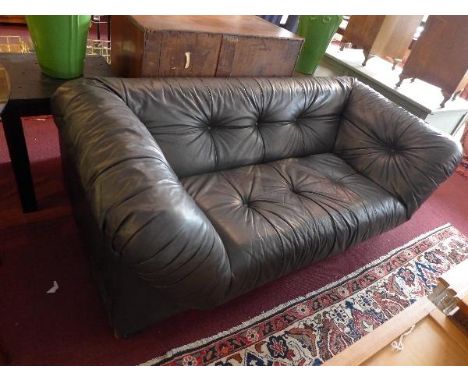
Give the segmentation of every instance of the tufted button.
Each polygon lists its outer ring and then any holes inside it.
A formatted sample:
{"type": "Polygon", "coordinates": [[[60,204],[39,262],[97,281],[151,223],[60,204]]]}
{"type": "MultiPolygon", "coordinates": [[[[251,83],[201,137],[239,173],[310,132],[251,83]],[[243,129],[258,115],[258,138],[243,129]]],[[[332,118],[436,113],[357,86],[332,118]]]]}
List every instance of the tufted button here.
{"type": "Polygon", "coordinates": [[[298,194],[299,196],[300,192],[295,186],[291,184],[289,187],[290,192],[294,194],[298,194]]]}
{"type": "Polygon", "coordinates": [[[391,144],[385,148],[388,154],[393,155],[397,154],[400,150],[396,145],[392,144],[391,144]]]}
{"type": "Polygon", "coordinates": [[[246,200],[248,201],[243,201],[243,206],[249,209],[252,208],[253,208],[254,204],[254,201],[250,200],[246,200]]]}

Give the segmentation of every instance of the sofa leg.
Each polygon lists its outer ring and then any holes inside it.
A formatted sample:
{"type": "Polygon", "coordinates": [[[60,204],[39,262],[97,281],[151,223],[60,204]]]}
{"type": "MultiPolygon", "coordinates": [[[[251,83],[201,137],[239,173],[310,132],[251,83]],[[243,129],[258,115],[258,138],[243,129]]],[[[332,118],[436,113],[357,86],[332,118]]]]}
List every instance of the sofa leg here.
{"type": "Polygon", "coordinates": [[[118,340],[123,340],[128,339],[130,335],[129,334],[125,334],[119,333],[115,328],[114,330],[114,338],[118,340]]]}

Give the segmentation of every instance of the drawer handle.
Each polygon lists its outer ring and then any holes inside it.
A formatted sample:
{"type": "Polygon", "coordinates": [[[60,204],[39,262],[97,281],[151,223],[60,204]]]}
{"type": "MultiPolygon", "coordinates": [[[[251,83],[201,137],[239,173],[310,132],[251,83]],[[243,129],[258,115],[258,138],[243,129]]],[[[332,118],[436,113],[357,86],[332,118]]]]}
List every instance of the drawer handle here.
{"type": "Polygon", "coordinates": [[[190,67],[191,59],[191,52],[185,52],[185,64],[184,68],[187,69],[190,67]]]}

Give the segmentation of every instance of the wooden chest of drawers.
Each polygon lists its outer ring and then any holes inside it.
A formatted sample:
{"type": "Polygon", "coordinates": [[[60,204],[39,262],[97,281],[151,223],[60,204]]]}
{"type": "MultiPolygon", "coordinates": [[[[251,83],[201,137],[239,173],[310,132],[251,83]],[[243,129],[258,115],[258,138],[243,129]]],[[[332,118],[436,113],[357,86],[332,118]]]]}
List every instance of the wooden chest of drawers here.
{"type": "Polygon", "coordinates": [[[451,96],[455,96],[462,92],[468,84],[468,16],[462,15],[451,15],[447,16],[439,15],[433,15],[428,17],[424,30],[412,49],[407,61],[400,76],[398,87],[405,78],[417,78],[424,81],[441,88],[444,98],[441,104],[442,108],[451,96]]]}
{"type": "Polygon", "coordinates": [[[348,25],[345,30],[342,41],[342,48],[345,43],[349,42],[358,47],[363,49],[365,58],[363,65],[373,56],[377,56],[384,58],[389,57],[393,59],[395,64],[405,56],[415,33],[424,16],[412,15],[399,16],[395,15],[386,16],[380,15],[371,15],[367,16],[359,15],[354,15],[350,17],[348,25]]]}
{"type": "Polygon", "coordinates": [[[111,51],[112,69],[115,75],[126,77],[171,77],[175,76],[214,77],[281,76],[291,76],[303,42],[302,38],[286,30],[255,16],[112,16],[112,50],[111,51]]]}

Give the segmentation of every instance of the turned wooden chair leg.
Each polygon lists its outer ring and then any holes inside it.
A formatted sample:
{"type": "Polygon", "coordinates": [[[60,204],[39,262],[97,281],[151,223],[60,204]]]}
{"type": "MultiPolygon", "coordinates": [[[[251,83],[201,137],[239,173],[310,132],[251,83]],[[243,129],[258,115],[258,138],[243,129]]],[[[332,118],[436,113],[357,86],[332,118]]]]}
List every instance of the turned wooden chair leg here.
{"type": "Polygon", "coordinates": [[[451,98],[451,94],[447,92],[443,91],[442,91],[444,98],[441,104],[440,105],[441,108],[444,108],[447,101],[451,98]]]}
{"type": "Polygon", "coordinates": [[[367,62],[370,58],[374,57],[375,56],[368,53],[364,52],[365,58],[362,64],[362,66],[366,66],[367,62]]]}
{"type": "Polygon", "coordinates": [[[396,66],[400,63],[402,62],[402,60],[397,58],[393,58],[393,61],[392,70],[395,70],[396,66]]]}
{"type": "Polygon", "coordinates": [[[452,97],[452,101],[456,99],[461,93],[462,91],[460,90],[456,92],[455,92],[452,97]]]}

